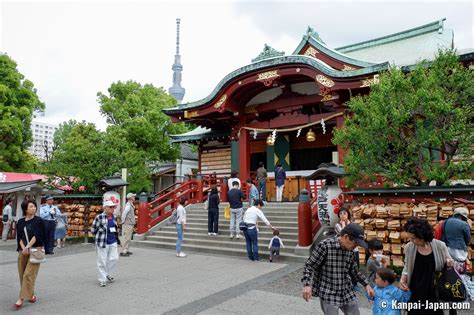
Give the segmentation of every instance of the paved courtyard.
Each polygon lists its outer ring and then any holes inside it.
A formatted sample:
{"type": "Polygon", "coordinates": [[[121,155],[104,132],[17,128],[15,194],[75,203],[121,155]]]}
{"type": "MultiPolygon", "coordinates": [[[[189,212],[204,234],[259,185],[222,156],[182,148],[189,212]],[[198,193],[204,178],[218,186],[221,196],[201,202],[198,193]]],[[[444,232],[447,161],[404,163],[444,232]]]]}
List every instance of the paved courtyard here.
{"type": "MultiPolygon", "coordinates": [[[[135,248],[133,256],[119,259],[115,277],[116,281],[104,288],[98,287],[93,244],[76,244],[63,249],[56,249],[56,254],[40,267],[36,291],[39,301],[33,305],[26,303],[20,311],[12,311],[11,305],[16,301],[19,289],[14,244],[0,246],[0,314],[35,314],[139,314],[276,314],[321,314],[317,298],[307,303],[300,297],[301,287],[298,281],[302,264],[280,264],[264,262],[255,263],[244,259],[190,253],[186,259],[177,259],[173,251],[135,248]]],[[[370,314],[369,309],[362,309],[362,314],[370,314]]]]}

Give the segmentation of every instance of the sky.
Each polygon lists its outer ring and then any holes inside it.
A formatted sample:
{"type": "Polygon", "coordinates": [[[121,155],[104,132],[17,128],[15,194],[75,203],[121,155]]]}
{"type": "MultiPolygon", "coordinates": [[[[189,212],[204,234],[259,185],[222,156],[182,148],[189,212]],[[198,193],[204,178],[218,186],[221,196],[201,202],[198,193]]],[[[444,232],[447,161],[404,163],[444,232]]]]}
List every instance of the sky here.
{"type": "Polygon", "coordinates": [[[80,1],[0,0],[0,52],[6,53],[17,62],[19,71],[34,84],[41,99],[46,105],[45,115],[37,115],[36,120],[56,124],[72,119],[92,122],[104,131],[106,127],[105,118],[100,114],[97,92],[106,93],[112,82],[133,80],[143,84],[149,83],[167,90],[172,84],[172,67],[176,46],[176,17],[181,19],[180,51],[183,68],[182,85],[186,90],[184,101],[196,101],[209,95],[220,80],[229,72],[246,65],[262,51],[265,43],[290,55],[300,42],[308,26],[313,27],[329,47],[337,47],[398,32],[445,18],[445,28],[453,29],[455,45],[458,49],[473,48],[473,1],[314,1],[142,1],[128,1],[86,0],[80,1]]]}

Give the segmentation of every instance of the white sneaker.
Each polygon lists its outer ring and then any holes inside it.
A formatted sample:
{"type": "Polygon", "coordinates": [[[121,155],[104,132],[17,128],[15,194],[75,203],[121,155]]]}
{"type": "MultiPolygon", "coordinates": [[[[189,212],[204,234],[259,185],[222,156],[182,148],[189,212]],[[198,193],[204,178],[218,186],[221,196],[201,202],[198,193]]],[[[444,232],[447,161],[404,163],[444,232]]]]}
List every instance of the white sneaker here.
{"type": "Polygon", "coordinates": [[[230,234],[230,239],[233,239],[234,237],[234,235],[232,234],[230,234]]]}
{"type": "Polygon", "coordinates": [[[182,258],[186,257],[187,255],[183,252],[179,252],[181,253],[177,254],[177,257],[182,258]]]}
{"type": "Polygon", "coordinates": [[[208,231],[208,235],[211,236],[214,234],[209,232],[208,231]]]}
{"type": "Polygon", "coordinates": [[[242,237],[239,233],[236,237],[237,239],[241,239],[242,237]]]}
{"type": "Polygon", "coordinates": [[[218,236],[218,233],[212,233],[213,236],[218,236]]]}
{"type": "Polygon", "coordinates": [[[106,287],[107,283],[105,281],[101,281],[100,283],[100,287],[106,287]]]}

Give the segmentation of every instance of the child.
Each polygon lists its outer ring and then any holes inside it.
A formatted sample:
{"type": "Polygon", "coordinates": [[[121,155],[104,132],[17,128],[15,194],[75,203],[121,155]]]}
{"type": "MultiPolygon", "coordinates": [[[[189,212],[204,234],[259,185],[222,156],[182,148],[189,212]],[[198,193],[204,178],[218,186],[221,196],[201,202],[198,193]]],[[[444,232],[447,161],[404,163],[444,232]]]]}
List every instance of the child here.
{"type": "Polygon", "coordinates": [[[375,293],[374,301],[372,307],[373,311],[373,315],[396,315],[401,314],[400,309],[392,309],[392,301],[401,302],[408,302],[411,296],[411,292],[402,290],[394,286],[393,284],[396,278],[396,276],[393,270],[383,267],[377,270],[375,278],[375,283],[376,285],[374,289],[375,293]]]}
{"type": "Polygon", "coordinates": [[[273,236],[274,235],[270,241],[269,244],[268,248],[270,249],[270,256],[269,261],[272,262],[273,260],[274,255],[276,255],[278,259],[280,251],[280,246],[281,248],[285,248],[285,247],[282,241],[279,236],[279,231],[275,229],[273,232],[273,236]]]}
{"type": "Polygon", "coordinates": [[[381,241],[377,239],[374,239],[367,242],[370,255],[367,260],[367,267],[368,279],[370,286],[375,287],[375,275],[378,269],[384,267],[386,268],[389,262],[387,257],[383,255],[383,245],[381,241]]]}

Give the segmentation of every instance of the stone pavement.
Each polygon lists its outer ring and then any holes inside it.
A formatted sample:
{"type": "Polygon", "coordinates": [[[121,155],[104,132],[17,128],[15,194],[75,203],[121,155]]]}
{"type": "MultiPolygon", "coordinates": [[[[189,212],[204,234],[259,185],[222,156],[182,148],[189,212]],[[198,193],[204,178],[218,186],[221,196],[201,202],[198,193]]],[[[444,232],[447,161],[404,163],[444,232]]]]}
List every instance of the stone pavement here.
{"type": "MultiPolygon", "coordinates": [[[[280,264],[264,262],[252,262],[245,259],[190,253],[187,258],[181,259],[175,257],[175,251],[135,248],[133,256],[119,259],[115,276],[117,280],[103,289],[98,286],[94,245],[76,244],[62,249],[56,249],[56,254],[41,266],[37,281],[36,292],[39,301],[35,304],[25,303],[24,307],[14,314],[156,314],[268,314],[272,313],[285,314],[321,314],[317,298],[306,303],[301,297],[285,293],[280,287],[277,292],[267,291],[268,287],[279,283],[279,279],[296,271],[301,268],[302,264],[280,264]]],[[[0,246],[0,314],[13,313],[11,306],[17,299],[19,288],[16,260],[17,255],[14,251],[14,243],[0,246]]],[[[369,309],[361,309],[361,314],[370,314],[369,309]]]]}

